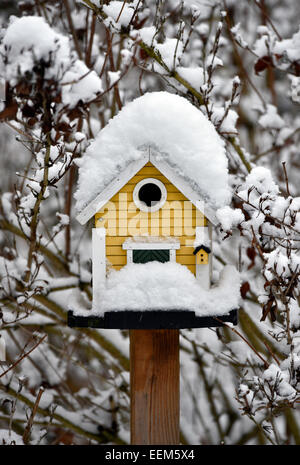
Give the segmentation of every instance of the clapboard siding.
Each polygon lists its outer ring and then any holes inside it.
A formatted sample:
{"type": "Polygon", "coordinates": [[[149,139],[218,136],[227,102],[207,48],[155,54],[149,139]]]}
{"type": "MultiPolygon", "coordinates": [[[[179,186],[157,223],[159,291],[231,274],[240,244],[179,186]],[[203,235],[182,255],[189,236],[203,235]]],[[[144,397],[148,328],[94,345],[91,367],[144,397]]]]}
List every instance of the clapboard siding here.
{"type": "Polygon", "coordinates": [[[154,236],[174,236],[180,239],[181,248],[176,251],[176,261],[182,265],[186,265],[191,272],[195,274],[195,257],[193,253],[193,245],[195,238],[195,226],[207,226],[207,221],[203,214],[197,210],[179,190],[157,169],[149,162],[134,176],[127,183],[95,216],[95,227],[106,227],[106,255],[108,262],[114,269],[118,270],[127,263],[127,253],[122,247],[123,242],[129,237],[136,235],[146,234],[154,236]],[[135,185],[143,179],[153,177],[164,183],[167,191],[167,202],[160,210],[154,213],[141,212],[135,205],[133,201],[133,192],[135,185]]]}

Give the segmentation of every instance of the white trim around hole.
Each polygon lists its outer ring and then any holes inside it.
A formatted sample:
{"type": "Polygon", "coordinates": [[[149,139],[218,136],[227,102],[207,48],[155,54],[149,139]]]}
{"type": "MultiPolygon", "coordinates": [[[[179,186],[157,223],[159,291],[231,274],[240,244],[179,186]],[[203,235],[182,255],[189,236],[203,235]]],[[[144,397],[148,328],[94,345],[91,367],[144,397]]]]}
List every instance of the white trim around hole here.
{"type": "Polygon", "coordinates": [[[133,200],[135,204],[141,211],[146,212],[155,212],[159,210],[164,204],[166,202],[167,196],[167,191],[164,184],[159,180],[155,178],[145,178],[136,184],[136,185],[133,192],[133,200]],[[161,199],[154,205],[150,207],[149,207],[143,202],[139,199],[139,191],[145,184],[154,184],[160,188],[161,192],[161,199]]]}

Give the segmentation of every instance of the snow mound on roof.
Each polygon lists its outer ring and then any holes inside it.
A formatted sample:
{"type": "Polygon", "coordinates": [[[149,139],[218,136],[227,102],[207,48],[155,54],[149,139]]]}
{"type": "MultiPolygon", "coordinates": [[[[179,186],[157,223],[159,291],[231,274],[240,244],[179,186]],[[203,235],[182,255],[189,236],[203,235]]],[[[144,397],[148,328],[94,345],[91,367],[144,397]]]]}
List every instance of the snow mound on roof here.
{"type": "Polygon", "coordinates": [[[77,212],[81,211],[118,175],[127,167],[129,163],[140,158],[144,148],[153,147],[166,162],[180,175],[184,177],[199,194],[202,200],[206,201],[213,207],[218,208],[228,204],[231,198],[231,193],[228,184],[228,174],[227,161],[224,144],[211,122],[195,107],[184,98],[167,92],[154,92],[145,94],[125,106],[98,134],[96,138],[92,141],[80,163],[78,188],[75,194],[77,212]]]}
{"type": "MultiPolygon", "coordinates": [[[[187,267],[175,262],[162,263],[154,261],[143,264],[128,264],[118,271],[114,270],[109,274],[104,288],[99,289],[94,301],[96,308],[92,309],[93,314],[102,315],[105,311],[126,310],[188,310],[193,311],[200,316],[209,316],[227,314],[230,310],[238,308],[240,296],[240,277],[234,266],[227,266],[223,268],[218,285],[208,290],[204,289],[187,267]]],[[[76,310],[75,314],[83,314],[83,310],[76,310]]]]}

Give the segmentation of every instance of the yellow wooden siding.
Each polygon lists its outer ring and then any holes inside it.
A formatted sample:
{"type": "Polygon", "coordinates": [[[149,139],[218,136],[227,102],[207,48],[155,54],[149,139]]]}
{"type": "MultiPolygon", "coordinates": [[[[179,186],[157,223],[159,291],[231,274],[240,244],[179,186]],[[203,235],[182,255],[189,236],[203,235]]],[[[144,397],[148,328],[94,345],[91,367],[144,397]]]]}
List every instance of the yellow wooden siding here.
{"type": "Polygon", "coordinates": [[[122,247],[123,242],[129,237],[145,234],[153,236],[174,236],[180,239],[181,248],[176,251],[176,262],[187,266],[195,275],[195,266],[196,258],[193,254],[193,245],[195,238],[195,226],[207,226],[207,220],[169,180],[149,162],[134,176],[127,183],[95,216],[95,227],[106,227],[106,253],[107,259],[114,269],[119,269],[127,263],[127,253],[122,247]],[[141,212],[133,202],[133,190],[138,182],[149,177],[154,177],[164,183],[167,191],[167,202],[159,211],[153,213],[141,212]]]}

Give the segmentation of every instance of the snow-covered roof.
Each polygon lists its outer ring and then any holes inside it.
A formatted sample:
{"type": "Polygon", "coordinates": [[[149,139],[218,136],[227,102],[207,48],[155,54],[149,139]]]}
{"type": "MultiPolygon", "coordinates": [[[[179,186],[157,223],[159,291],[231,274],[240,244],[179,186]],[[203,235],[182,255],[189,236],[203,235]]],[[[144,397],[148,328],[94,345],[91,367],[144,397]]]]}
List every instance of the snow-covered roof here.
{"type": "Polygon", "coordinates": [[[167,92],[153,92],[144,95],[127,104],[98,134],[88,147],[79,165],[79,177],[78,188],[75,194],[77,212],[81,212],[124,170],[131,164],[143,159],[148,148],[154,148],[157,158],[169,166],[175,173],[186,181],[194,191],[199,194],[199,200],[205,201],[210,207],[214,209],[222,207],[229,203],[231,198],[231,193],[228,182],[227,159],[223,140],[219,136],[211,122],[195,107],[184,98],[167,92]]]}

